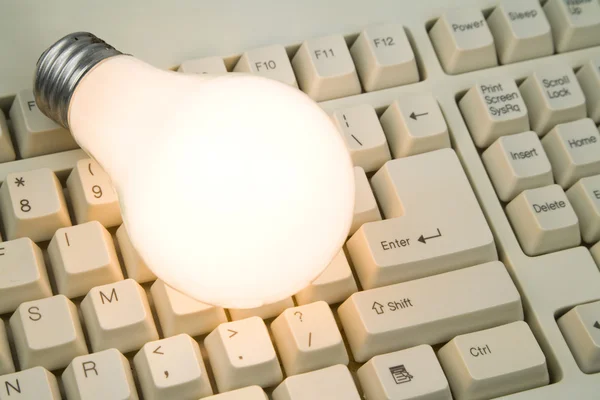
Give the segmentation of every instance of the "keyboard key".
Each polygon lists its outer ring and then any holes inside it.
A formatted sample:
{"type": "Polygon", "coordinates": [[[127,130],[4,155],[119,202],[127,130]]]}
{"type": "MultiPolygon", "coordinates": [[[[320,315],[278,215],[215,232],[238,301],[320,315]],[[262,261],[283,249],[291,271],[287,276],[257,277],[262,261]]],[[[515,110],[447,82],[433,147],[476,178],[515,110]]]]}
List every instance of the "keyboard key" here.
{"type": "Polygon", "coordinates": [[[278,384],[282,379],[282,373],[276,353],[270,339],[268,330],[263,320],[257,317],[253,317],[246,319],[222,324],[207,336],[204,342],[208,354],[219,392],[229,391],[251,385],[257,385],[265,388],[278,384]]]}
{"type": "Polygon", "coordinates": [[[343,249],[340,251],[320,276],[300,292],[294,296],[298,305],[302,305],[311,303],[322,300],[330,304],[335,304],[348,298],[351,294],[356,292],[358,289],[348,262],[343,249]]]}
{"type": "Polygon", "coordinates": [[[344,38],[340,35],[335,35],[304,41],[292,60],[292,65],[295,72],[300,88],[316,101],[322,101],[349,96],[361,93],[361,86],[351,56],[344,38]]]}
{"type": "Polygon", "coordinates": [[[468,400],[473,399],[494,398],[549,384],[549,376],[545,357],[540,348],[528,325],[521,320],[510,324],[459,336],[455,338],[439,350],[438,356],[450,383],[455,398],[468,400]]]}
{"type": "Polygon", "coordinates": [[[458,8],[446,11],[438,20],[431,29],[429,33],[433,46],[445,71],[450,74],[458,74],[470,71],[492,67],[498,65],[494,40],[483,15],[478,8],[458,8]]]}
{"type": "Polygon", "coordinates": [[[353,219],[349,235],[351,235],[359,229],[364,223],[381,220],[381,214],[365,172],[361,167],[354,167],[355,187],[355,199],[353,219]]]}
{"type": "Polygon", "coordinates": [[[0,109],[0,163],[12,161],[16,160],[16,155],[13,146],[6,120],[4,113],[0,109]]]}
{"type": "Polygon", "coordinates": [[[488,78],[479,81],[459,102],[459,106],[476,145],[480,148],[486,148],[497,139],[506,135],[528,131],[530,127],[527,109],[516,84],[514,80],[509,78],[488,78]]]}
{"type": "Polygon", "coordinates": [[[145,291],[137,282],[127,278],[127,280],[93,288],[86,296],[81,303],[81,308],[92,349],[96,352],[111,348],[114,348],[124,353],[140,349],[146,342],[158,340],[158,334],[152,316],[145,291]]]}
{"type": "Polygon", "coordinates": [[[589,374],[600,372],[600,302],[595,302],[577,306],[564,315],[558,320],[558,324],[581,370],[589,374]]]}
{"type": "Polygon", "coordinates": [[[586,62],[583,67],[578,71],[576,75],[583,91],[584,92],[587,104],[587,113],[589,117],[593,119],[595,123],[600,123],[600,57],[586,62]]]}
{"type": "Polygon", "coordinates": [[[75,358],[62,374],[62,379],[68,399],[89,400],[105,400],[109,399],[138,400],[138,395],[135,386],[129,361],[116,349],[111,349],[100,352],[75,358]]]}
{"type": "Polygon", "coordinates": [[[355,360],[359,362],[364,362],[376,355],[424,344],[433,345],[447,341],[457,335],[523,319],[523,311],[519,294],[503,264],[496,261],[421,279],[355,293],[339,307],[338,313],[355,360]]]}
{"type": "Polygon", "coordinates": [[[335,111],[332,116],[335,123],[345,140],[354,164],[356,166],[362,167],[366,172],[372,172],[378,170],[383,164],[391,159],[390,152],[387,143],[386,137],[380,124],[376,113],[372,106],[365,104],[335,111]]]}
{"type": "Polygon", "coordinates": [[[538,0],[502,0],[497,7],[488,18],[487,22],[494,38],[499,59],[502,64],[507,64],[525,60],[547,56],[553,54],[554,48],[550,25],[538,0]]]}
{"type": "Polygon", "coordinates": [[[44,368],[40,367],[36,367],[8,375],[0,376],[0,399],[33,400],[61,400],[61,396],[56,377],[44,368]]]}
{"type": "Polygon", "coordinates": [[[506,206],[506,213],[524,252],[530,256],[535,256],[572,247],[579,245],[581,240],[578,219],[561,187],[557,185],[551,185],[545,187],[527,190],[519,195],[506,206]]]}
{"type": "Polygon", "coordinates": [[[364,89],[368,92],[419,82],[419,72],[414,54],[404,29],[401,25],[393,24],[374,26],[363,30],[350,49],[354,62],[364,89]]]}
{"type": "Polygon", "coordinates": [[[57,286],[58,292],[70,298],[86,295],[93,287],[122,280],[123,276],[110,233],[97,220],[87,223],[57,230],[48,247],[48,253],[57,286]]]}
{"type": "Polygon", "coordinates": [[[286,309],[290,307],[294,307],[293,299],[290,297],[282,300],[274,303],[264,305],[259,307],[246,309],[229,309],[229,313],[233,321],[242,320],[251,317],[256,316],[263,319],[267,319],[275,317],[282,313],[286,309]]]}
{"type": "Polygon", "coordinates": [[[16,96],[9,113],[10,118],[12,122],[19,153],[22,158],[26,158],[68,150],[74,149],[78,147],[76,143],[68,130],[60,126],[45,116],[38,108],[35,102],[32,90],[21,90],[16,96]]]}
{"type": "Polygon", "coordinates": [[[42,168],[47,168],[54,172],[60,181],[66,180],[74,167],[77,161],[89,157],[82,149],[75,149],[58,153],[46,155],[4,163],[0,163],[0,182],[7,182],[7,175],[24,171],[31,171],[42,168]]]}
{"type": "Polygon", "coordinates": [[[71,226],[71,223],[62,189],[56,175],[49,169],[45,168],[27,172],[8,174],[5,182],[0,189],[0,203],[6,235],[11,240],[23,237],[28,237],[35,242],[50,240],[57,229],[64,227],[71,226]]]}
{"type": "Polygon", "coordinates": [[[227,322],[227,318],[225,312],[222,308],[200,302],[181,293],[170,287],[160,280],[158,280],[151,286],[151,293],[164,337],[171,337],[185,332],[191,336],[197,336],[205,334],[213,330],[221,323],[227,322]]]}
{"type": "Polygon", "coordinates": [[[189,60],[182,63],[178,69],[179,72],[195,74],[223,74],[228,72],[224,62],[222,58],[214,56],[212,57],[207,57],[193,60],[189,60]]]}
{"type": "Polygon", "coordinates": [[[98,221],[107,228],[120,225],[122,222],[121,212],[116,192],[113,188],[112,183],[108,175],[104,172],[96,161],[88,159],[78,161],[67,181],[67,185],[76,221],[80,224],[94,220],[98,221]]]}
{"type": "Polygon", "coordinates": [[[289,377],[274,390],[273,395],[273,400],[329,400],[333,399],[356,400],[361,399],[351,375],[347,367],[343,365],[337,365],[323,369],[289,377]]]}
{"type": "Polygon", "coordinates": [[[208,396],[213,394],[198,343],[189,336],[184,334],[148,343],[134,356],[134,364],[145,400],[196,399],[208,396]]]}
{"type": "Polygon", "coordinates": [[[117,240],[127,274],[127,277],[133,279],[139,283],[143,283],[153,281],[157,279],[156,275],[147,267],[146,263],[142,260],[137,251],[133,246],[128,235],[125,225],[119,227],[116,233],[117,240]]]}
{"type": "Polygon", "coordinates": [[[52,296],[52,292],[49,281],[42,252],[39,247],[28,238],[22,238],[11,241],[4,242],[0,244],[0,297],[2,300],[0,303],[0,314],[2,314],[14,311],[22,302],[36,300],[52,296]]]}
{"type": "Polygon", "coordinates": [[[572,69],[567,66],[554,63],[537,70],[520,85],[520,90],[528,109],[531,128],[541,136],[558,124],[584,118],[586,114],[585,98],[572,69]]]}
{"type": "Polygon", "coordinates": [[[254,73],[268,78],[273,79],[297,88],[298,86],[286,49],[280,45],[274,45],[252,50],[245,52],[235,66],[233,72],[239,72],[254,73]]]}
{"type": "Polygon", "coordinates": [[[392,353],[376,356],[358,369],[357,373],[366,396],[370,400],[411,400],[415,399],[424,400],[451,400],[452,398],[447,380],[431,346],[423,345],[392,353]]]}
{"type": "Polygon", "coordinates": [[[371,183],[385,217],[390,219],[364,224],[347,242],[348,251],[363,288],[368,289],[423,277],[497,259],[493,237],[469,183],[454,151],[449,148],[402,159],[392,160],[373,176],[371,183]],[[413,188],[419,188],[418,193],[413,188]]]}
{"type": "Polygon", "coordinates": [[[558,125],[542,139],[542,143],[547,154],[553,170],[556,183],[567,189],[578,180],[583,177],[600,174],[600,134],[594,123],[591,119],[586,118],[581,120],[558,125]]]}
{"type": "Polygon", "coordinates": [[[569,200],[578,218],[583,240],[587,243],[594,243],[600,240],[600,175],[583,178],[571,187],[566,193],[569,200]]]}
{"type": "Polygon", "coordinates": [[[257,386],[250,386],[245,388],[227,392],[205,398],[204,400],[268,400],[267,395],[261,387],[257,386]]]}
{"type": "Polygon", "coordinates": [[[13,362],[6,332],[6,328],[3,320],[0,318],[0,375],[8,374],[15,372],[15,367],[13,362]]]}
{"type": "Polygon", "coordinates": [[[53,370],[66,367],[73,358],[88,353],[76,306],[62,294],[45,299],[22,303],[9,320],[21,369],[31,368],[35,366],[41,366],[49,370],[53,370]]]}
{"type": "Polygon", "coordinates": [[[341,335],[332,312],[327,303],[321,301],[310,304],[287,309],[270,324],[276,346],[287,376],[294,375],[339,364],[348,365],[349,359],[341,335]]]}
{"type": "Polygon", "coordinates": [[[498,138],[482,155],[482,159],[499,198],[507,203],[524,190],[550,185],[554,183],[551,166],[537,134],[532,131],[498,138]]]}
{"type": "Polygon", "coordinates": [[[431,95],[421,94],[419,95],[406,95],[394,101],[383,114],[380,121],[388,139],[393,158],[398,158],[450,147],[450,142],[447,125],[436,100],[431,95]]]}
{"type": "Polygon", "coordinates": [[[565,52],[598,45],[600,44],[600,6],[597,1],[579,1],[549,0],[544,4],[544,9],[551,24],[555,45],[558,52],[565,52]]]}

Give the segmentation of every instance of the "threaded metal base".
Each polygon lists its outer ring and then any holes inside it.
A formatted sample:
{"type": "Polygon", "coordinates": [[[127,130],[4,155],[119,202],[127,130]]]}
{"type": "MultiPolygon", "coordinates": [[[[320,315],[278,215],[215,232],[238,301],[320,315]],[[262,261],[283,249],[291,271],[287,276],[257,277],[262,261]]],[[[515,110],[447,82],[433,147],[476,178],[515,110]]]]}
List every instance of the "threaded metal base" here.
{"type": "Polygon", "coordinates": [[[38,108],[48,117],[68,129],[68,111],[71,98],[77,85],[84,75],[101,61],[107,58],[123,54],[94,35],[86,32],[78,32],[67,35],[48,48],[40,57],[37,63],[34,80],[34,95],[38,108]]]}

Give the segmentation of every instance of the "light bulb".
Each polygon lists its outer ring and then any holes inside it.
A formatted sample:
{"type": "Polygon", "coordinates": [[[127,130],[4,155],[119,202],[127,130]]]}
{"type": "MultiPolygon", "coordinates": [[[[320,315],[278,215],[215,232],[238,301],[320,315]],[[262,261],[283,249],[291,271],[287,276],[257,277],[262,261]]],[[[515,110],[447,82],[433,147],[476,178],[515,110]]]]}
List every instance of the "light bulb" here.
{"type": "Polygon", "coordinates": [[[89,33],[75,33],[65,37],[46,50],[38,61],[34,89],[39,108],[48,116],[69,129],[80,146],[101,165],[111,178],[120,202],[124,223],[133,245],[151,270],[168,285],[200,301],[229,308],[251,308],[278,301],[295,294],[319,276],[343,245],[350,228],[354,204],[354,179],[352,163],[344,142],[333,123],[317,104],[299,90],[273,80],[246,74],[190,75],[157,69],[129,55],[124,55],[89,33]]]}

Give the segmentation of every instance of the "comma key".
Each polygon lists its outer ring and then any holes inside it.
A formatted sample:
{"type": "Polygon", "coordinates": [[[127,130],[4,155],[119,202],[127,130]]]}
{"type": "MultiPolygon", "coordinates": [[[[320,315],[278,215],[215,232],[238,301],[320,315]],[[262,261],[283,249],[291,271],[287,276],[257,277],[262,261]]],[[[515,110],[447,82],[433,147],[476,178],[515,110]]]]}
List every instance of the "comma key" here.
{"type": "Polygon", "coordinates": [[[183,334],[148,343],[134,356],[134,364],[145,400],[194,399],[205,397],[213,394],[201,353],[197,342],[188,335],[183,334]]]}

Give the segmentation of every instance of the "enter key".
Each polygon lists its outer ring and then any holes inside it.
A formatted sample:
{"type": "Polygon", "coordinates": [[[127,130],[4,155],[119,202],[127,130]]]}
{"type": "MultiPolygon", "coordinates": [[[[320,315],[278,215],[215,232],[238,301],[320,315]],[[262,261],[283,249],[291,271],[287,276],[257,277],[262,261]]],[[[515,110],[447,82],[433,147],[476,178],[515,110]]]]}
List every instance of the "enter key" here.
{"type": "Polygon", "coordinates": [[[493,237],[459,160],[452,149],[444,149],[415,156],[389,161],[374,175],[371,182],[376,196],[386,219],[365,224],[348,240],[347,247],[362,286],[366,289],[384,286],[437,274],[491,261],[498,260],[493,237]]]}

